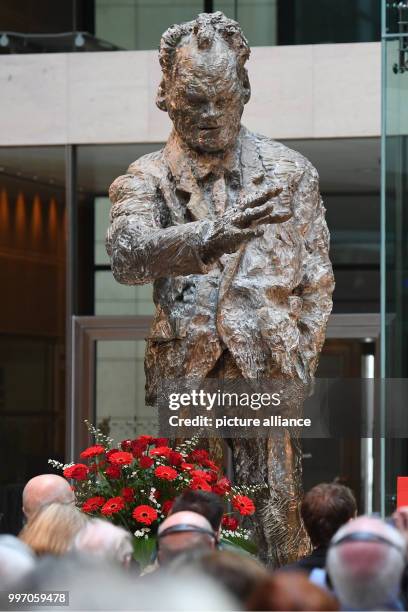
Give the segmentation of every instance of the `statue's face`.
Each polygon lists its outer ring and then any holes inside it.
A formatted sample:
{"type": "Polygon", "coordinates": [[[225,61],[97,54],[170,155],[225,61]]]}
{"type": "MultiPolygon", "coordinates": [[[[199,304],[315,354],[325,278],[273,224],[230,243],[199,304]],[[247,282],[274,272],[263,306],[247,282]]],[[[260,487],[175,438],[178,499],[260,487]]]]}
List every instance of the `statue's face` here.
{"type": "Polygon", "coordinates": [[[166,104],[169,115],[179,136],[191,147],[201,152],[213,152],[224,151],[234,144],[240,128],[240,121],[244,106],[245,95],[243,84],[238,76],[236,55],[222,40],[216,39],[210,49],[201,50],[193,43],[178,48],[172,78],[166,78],[166,104]]]}

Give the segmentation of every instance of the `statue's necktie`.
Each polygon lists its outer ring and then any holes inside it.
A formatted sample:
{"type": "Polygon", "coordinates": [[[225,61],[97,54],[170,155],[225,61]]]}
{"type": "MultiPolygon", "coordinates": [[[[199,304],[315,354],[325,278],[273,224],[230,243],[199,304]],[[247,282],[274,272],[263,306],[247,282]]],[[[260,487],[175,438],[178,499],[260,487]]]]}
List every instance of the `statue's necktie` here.
{"type": "Polygon", "coordinates": [[[213,185],[212,194],[212,198],[215,215],[218,217],[222,215],[226,209],[228,204],[228,194],[227,187],[224,174],[222,174],[216,178],[213,185]]]}

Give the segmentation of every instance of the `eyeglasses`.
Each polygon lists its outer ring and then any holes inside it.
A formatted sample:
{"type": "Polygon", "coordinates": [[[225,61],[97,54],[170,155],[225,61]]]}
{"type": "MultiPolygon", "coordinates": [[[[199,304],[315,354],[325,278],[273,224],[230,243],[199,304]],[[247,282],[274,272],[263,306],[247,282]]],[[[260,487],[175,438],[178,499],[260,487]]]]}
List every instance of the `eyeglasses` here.
{"type": "Polygon", "coordinates": [[[406,553],[405,549],[392,542],[386,538],[380,535],[369,532],[355,532],[342,537],[338,540],[331,543],[329,548],[332,548],[344,543],[349,542],[364,542],[379,543],[384,544],[397,550],[405,557],[406,553]]]}
{"type": "Polygon", "coordinates": [[[169,527],[161,532],[158,536],[158,540],[168,535],[176,533],[190,532],[197,533],[210,536],[215,540],[218,538],[214,532],[204,528],[188,524],[180,524],[169,527]]]}

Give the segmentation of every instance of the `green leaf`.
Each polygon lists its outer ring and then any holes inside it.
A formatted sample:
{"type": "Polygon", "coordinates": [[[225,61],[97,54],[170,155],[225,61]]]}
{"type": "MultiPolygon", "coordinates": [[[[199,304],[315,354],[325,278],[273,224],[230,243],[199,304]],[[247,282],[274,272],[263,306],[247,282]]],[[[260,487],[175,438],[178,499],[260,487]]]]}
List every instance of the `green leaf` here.
{"type": "Polygon", "coordinates": [[[134,558],[140,563],[142,570],[147,566],[153,562],[153,554],[155,550],[156,544],[156,538],[152,536],[145,539],[144,537],[138,538],[134,537],[133,540],[134,558]]]}
{"type": "Polygon", "coordinates": [[[233,547],[238,548],[244,551],[253,555],[257,554],[257,547],[255,542],[241,538],[230,536],[221,539],[221,544],[225,543],[233,547]]]}

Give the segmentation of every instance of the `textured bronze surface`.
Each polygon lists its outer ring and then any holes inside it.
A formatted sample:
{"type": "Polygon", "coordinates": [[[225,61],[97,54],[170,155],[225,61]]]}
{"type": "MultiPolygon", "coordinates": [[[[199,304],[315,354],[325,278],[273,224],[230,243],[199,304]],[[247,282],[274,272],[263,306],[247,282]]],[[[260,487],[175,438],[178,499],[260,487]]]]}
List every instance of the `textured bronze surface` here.
{"type": "MultiPolygon", "coordinates": [[[[250,379],[277,377],[299,381],[299,393],[291,408],[295,412],[300,409],[304,390],[313,377],[325,336],[326,324],[331,310],[334,281],[328,253],[329,237],[319,190],[318,172],[304,156],[269,138],[249,132],[239,121],[251,94],[245,63],[251,51],[237,23],[219,13],[199,15],[195,21],[170,27],[163,35],[160,47],[160,59],[163,75],[157,98],[158,107],[168,112],[174,128],[164,148],[132,162],[127,174],[116,179],[110,189],[112,208],[107,243],[114,276],[119,282],[132,285],[154,282],[155,319],[147,342],[145,363],[147,402],[154,405],[161,378],[206,377],[221,363],[231,362],[240,376],[250,379]]],[[[296,556],[302,536],[299,512],[301,481],[300,443],[285,431],[279,439],[232,441],[235,473],[238,482],[267,482],[269,488],[257,527],[263,557],[276,565],[296,556]]]]}

